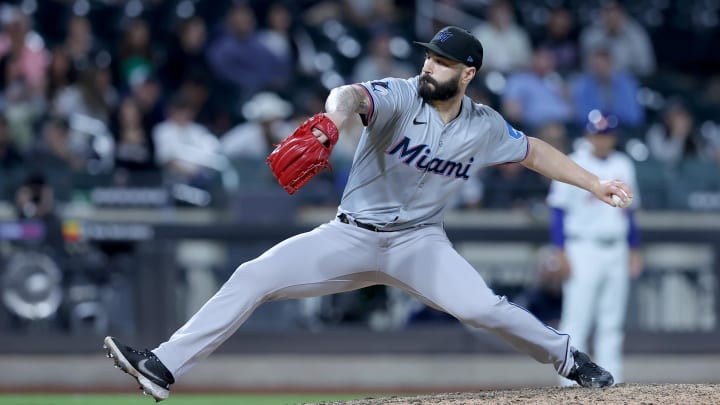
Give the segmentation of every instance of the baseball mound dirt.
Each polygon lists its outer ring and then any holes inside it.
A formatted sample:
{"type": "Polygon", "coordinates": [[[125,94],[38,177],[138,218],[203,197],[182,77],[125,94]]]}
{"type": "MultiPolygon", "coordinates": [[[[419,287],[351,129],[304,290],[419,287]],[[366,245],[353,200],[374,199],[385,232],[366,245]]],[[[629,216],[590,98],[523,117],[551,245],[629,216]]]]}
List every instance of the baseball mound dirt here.
{"type": "Polygon", "coordinates": [[[370,398],[358,400],[339,402],[325,402],[321,405],[367,405],[390,404],[398,405],[445,404],[531,404],[592,404],[596,403],[615,404],[720,404],[720,384],[620,384],[606,389],[586,389],[578,387],[561,388],[553,387],[499,390],[464,393],[455,393],[410,397],[400,397],[370,398]]]}

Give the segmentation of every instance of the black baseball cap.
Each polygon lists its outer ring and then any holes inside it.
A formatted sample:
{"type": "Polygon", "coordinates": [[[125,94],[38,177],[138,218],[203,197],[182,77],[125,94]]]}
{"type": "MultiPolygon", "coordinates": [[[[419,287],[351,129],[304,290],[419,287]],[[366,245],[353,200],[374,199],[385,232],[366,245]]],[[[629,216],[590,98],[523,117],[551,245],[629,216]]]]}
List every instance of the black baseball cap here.
{"type": "Polygon", "coordinates": [[[483,50],[481,43],[472,33],[465,29],[455,26],[447,26],[438,31],[431,41],[428,43],[414,41],[414,43],[420,45],[433,52],[444,57],[464,64],[468,66],[473,66],[479,70],[482,64],[483,50]]]}

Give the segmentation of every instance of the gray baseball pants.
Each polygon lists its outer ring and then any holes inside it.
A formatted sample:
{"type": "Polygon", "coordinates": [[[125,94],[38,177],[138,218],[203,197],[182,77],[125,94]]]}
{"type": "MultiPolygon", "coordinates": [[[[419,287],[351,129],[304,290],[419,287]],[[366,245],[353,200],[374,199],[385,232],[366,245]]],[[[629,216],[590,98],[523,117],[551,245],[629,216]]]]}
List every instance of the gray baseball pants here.
{"type": "Polygon", "coordinates": [[[486,284],[480,275],[452,246],[441,225],[419,227],[393,232],[375,232],[335,220],[304,233],[290,238],[276,245],[255,259],[240,265],[229,279],[205,305],[165,342],[153,351],[177,379],[212,352],[236,331],[260,304],[273,300],[312,297],[348,291],[379,284],[401,288],[427,304],[450,314],[466,324],[493,332],[520,352],[526,353],[541,363],[551,363],[560,375],[567,376],[573,364],[569,336],[546,326],[526,310],[495,294],[486,284]]]}

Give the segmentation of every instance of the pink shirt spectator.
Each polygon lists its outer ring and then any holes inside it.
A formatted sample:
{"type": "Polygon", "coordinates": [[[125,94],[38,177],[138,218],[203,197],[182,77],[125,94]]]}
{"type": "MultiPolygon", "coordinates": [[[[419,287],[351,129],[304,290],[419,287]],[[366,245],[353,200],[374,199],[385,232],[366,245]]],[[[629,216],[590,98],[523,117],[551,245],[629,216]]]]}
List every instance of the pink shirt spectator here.
{"type": "MultiPolygon", "coordinates": [[[[28,31],[25,37],[25,43],[19,60],[14,66],[13,77],[22,77],[33,87],[37,87],[43,84],[46,74],[46,70],[50,59],[43,40],[36,32],[28,31]]],[[[0,35],[0,58],[6,56],[11,50],[12,43],[10,38],[5,32],[0,35]]]]}

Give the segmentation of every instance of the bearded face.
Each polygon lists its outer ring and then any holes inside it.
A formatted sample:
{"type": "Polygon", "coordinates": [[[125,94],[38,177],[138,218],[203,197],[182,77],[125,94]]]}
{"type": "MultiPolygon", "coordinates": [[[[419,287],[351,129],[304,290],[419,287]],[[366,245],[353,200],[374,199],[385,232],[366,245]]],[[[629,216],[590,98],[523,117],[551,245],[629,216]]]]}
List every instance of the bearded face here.
{"type": "Polygon", "coordinates": [[[439,82],[427,74],[422,74],[419,79],[418,93],[426,102],[437,101],[445,101],[450,99],[458,93],[461,74],[459,71],[456,75],[444,82],[439,82]]]}

